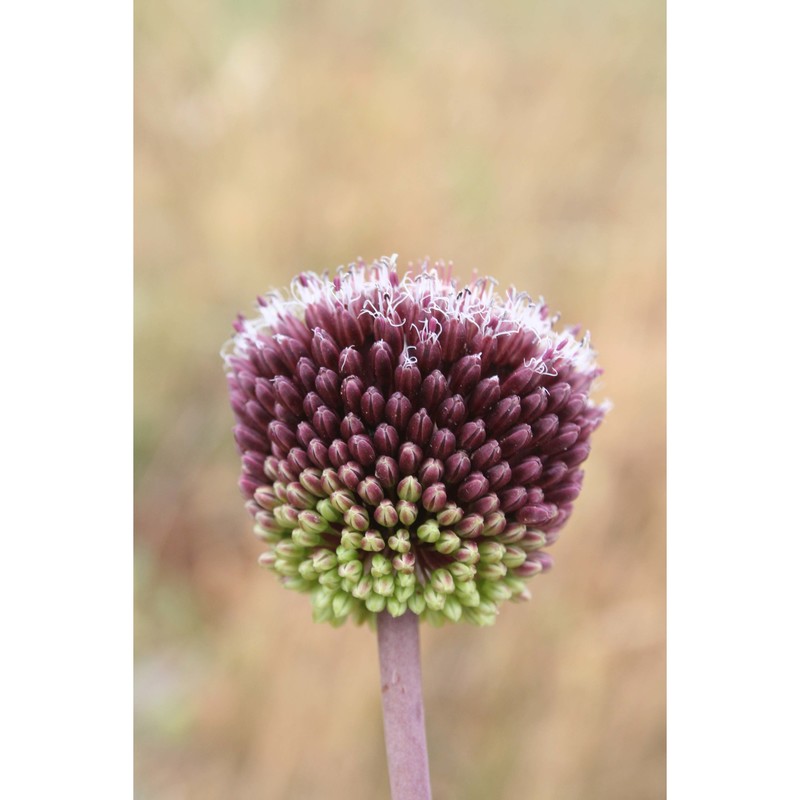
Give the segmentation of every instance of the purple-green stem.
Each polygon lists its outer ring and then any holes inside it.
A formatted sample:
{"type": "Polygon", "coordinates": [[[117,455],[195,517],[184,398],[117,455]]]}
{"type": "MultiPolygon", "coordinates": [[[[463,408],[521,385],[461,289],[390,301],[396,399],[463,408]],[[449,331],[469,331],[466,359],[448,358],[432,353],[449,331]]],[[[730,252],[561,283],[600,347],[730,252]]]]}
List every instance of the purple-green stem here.
{"type": "Polygon", "coordinates": [[[410,611],[395,619],[386,611],[378,615],[377,624],[385,739],[392,800],[430,800],[431,794],[423,703],[420,658],[418,616],[410,611]]]}

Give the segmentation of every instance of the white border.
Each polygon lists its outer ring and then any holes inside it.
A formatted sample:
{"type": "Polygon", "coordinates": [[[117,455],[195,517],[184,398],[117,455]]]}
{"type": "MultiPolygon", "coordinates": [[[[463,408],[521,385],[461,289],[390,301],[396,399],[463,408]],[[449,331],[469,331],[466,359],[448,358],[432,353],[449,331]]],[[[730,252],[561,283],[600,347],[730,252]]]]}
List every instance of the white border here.
{"type": "Polygon", "coordinates": [[[668,785],[670,798],[800,798],[800,771],[796,765],[800,703],[800,647],[798,643],[800,527],[794,506],[798,493],[797,357],[794,348],[798,297],[789,282],[798,270],[798,204],[800,128],[798,110],[798,8],[790,2],[740,3],[672,1],[668,10],[668,692],[668,785]]]}
{"type": "Polygon", "coordinates": [[[121,798],[132,795],[132,436],[132,19],[129,5],[97,1],[78,3],[4,3],[0,12],[0,95],[4,113],[0,149],[0,202],[2,206],[0,319],[3,347],[2,431],[3,497],[0,609],[3,653],[0,698],[3,741],[0,798],[121,798]]]}

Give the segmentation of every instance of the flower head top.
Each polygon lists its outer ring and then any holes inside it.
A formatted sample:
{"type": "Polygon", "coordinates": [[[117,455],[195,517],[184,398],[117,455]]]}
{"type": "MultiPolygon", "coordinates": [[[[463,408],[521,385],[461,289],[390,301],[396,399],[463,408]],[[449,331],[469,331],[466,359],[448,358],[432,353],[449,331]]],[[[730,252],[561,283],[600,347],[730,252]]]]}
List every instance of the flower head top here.
{"type": "Polygon", "coordinates": [[[293,280],[289,297],[276,292],[259,299],[259,316],[238,319],[224,355],[242,462],[240,485],[256,523],[255,532],[268,546],[260,562],[279,574],[286,587],[312,593],[315,620],[339,624],[349,617],[361,622],[386,609],[395,617],[409,610],[434,623],[464,619],[480,625],[493,623],[502,600],[529,598],[524,580],[550,568],[551,558],[541,549],[555,541],[579,493],[591,435],[606,411],[588,396],[593,381],[600,373],[587,337],[578,340],[576,328],[557,333],[546,306],[512,290],[501,296],[490,278],[477,279],[460,289],[443,263],[424,263],[401,275],[394,257],[342,268],[332,277],[305,273],[293,280]]]}

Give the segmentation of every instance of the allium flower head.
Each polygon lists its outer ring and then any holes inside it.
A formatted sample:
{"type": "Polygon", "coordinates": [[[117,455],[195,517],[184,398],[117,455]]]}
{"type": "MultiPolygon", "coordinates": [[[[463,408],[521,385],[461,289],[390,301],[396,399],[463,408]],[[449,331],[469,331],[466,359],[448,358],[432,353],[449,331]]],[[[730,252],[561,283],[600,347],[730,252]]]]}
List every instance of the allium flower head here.
{"type": "Polygon", "coordinates": [[[339,624],[349,617],[361,622],[384,610],[397,617],[408,610],[432,622],[467,620],[480,625],[493,623],[501,601],[528,598],[525,580],[550,568],[552,559],[542,549],[554,543],[579,493],[591,435],[606,411],[588,396],[599,370],[587,337],[578,340],[576,328],[558,333],[545,305],[513,290],[498,295],[493,280],[482,277],[459,289],[445,264],[424,262],[402,275],[394,257],[340,268],[333,277],[304,273],[293,281],[288,296],[275,292],[259,299],[259,316],[235,321],[235,334],[223,352],[235,417],[235,438],[242,456],[241,489],[256,523],[254,532],[268,545],[260,563],[276,572],[287,587],[312,594],[315,620],[339,624]]]}

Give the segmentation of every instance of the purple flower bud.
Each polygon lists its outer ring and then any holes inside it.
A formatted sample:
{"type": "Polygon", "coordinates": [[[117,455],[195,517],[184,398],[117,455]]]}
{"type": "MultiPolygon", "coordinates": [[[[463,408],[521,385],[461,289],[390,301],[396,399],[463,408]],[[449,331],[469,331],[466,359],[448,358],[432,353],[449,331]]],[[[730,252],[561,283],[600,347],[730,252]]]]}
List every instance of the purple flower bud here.
{"type": "Polygon", "coordinates": [[[327,406],[334,407],[338,404],[340,394],[339,375],[333,370],[321,367],[315,381],[315,387],[317,392],[327,406]]]}
{"type": "Polygon", "coordinates": [[[432,412],[436,410],[447,395],[448,389],[447,380],[441,371],[437,370],[426,376],[422,382],[420,394],[422,403],[424,407],[432,412]]]}
{"type": "Polygon", "coordinates": [[[336,471],[330,468],[326,468],[321,471],[320,483],[323,494],[323,496],[327,496],[343,487],[336,471]]]}
{"type": "Polygon", "coordinates": [[[490,487],[493,491],[497,491],[507,485],[512,479],[512,471],[510,466],[507,461],[502,461],[485,472],[490,487]]]}
{"type": "Polygon", "coordinates": [[[500,402],[495,405],[486,417],[486,424],[488,429],[495,436],[499,436],[505,432],[515,424],[520,418],[522,413],[522,409],[519,397],[515,394],[502,399],[500,402]]]}
{"type": "Polygon", "coordinates": [[[438,340],[433,339],[422,342],[418,342],[415,346],[415,350],[419,366],[422,371],[430,373],[437,369],[440,366],[442,357],[442,347],[438,340]]]}
{"type": "Polygon", "coordinates": [[[501,449],[499,443],[493,439],[485,443],[472,454],[472,464],[477,469],[485,472],[489,468],[499,462],[501,458],[501,449]]]}
{"type": "Polygon", "coordinates": [[[548,414],[538,419],[531,428],[532,436],[531,444],[539,445],[551,437],[557,431],[559,424],[558,416],[552,414],[548,414]]]}
{"type": "Polygon", "coordinates": [[[296,374],[305,392],[309,392],[314,388],[316,379],[317,369],[311,359],[307,357],[302,357],[297,364],[296,374]]]}
{"type": "Polygon", "coordinates": [[[501,396],[499,379],[495,374],[480,381],[475,388],[470,397],[469,404],[470,414],[474,417],[481,415],[495,404],[501,396]]]}
{"type": "Polygon", "coordinates": [[[567,450],[565,453],[561,454],[562,461],[572,468],[584,462],[589,454],[591,448],[588,442],[580,442],[567,450]]]}
{"type": "Polygon", "coordinates": [[[357,413],[361,407],[362,396],[364,391],[364,385],[362,379],[356,375],[351,375],[344,378],[341,385],[340,392],[342,400],[345,410],[350,412],[357,413]]]}
{"type": "Polygon", "coordinates": [[[377,459],[375,467],[375,476],[384,489],[390,489],[395,487],[399,479],[399,468],[396,461],[391,456],[382,455],[377,459]]]}
{"type": "Polygon", "coordinates": [[[380,387],[384,391],[388,389],[391,383],[393,371],[393,357],[391,347],[384,341],[377,341],[371,347],[367,358],[368,370],[376,386],[380,387]]]}
{"type": "Polygon", "coordinates": [[[465,347],[467,339],[465,325],[454,318],[448,318],[443,322],[440,340],[442,347],[442,354],[444,359],[448,361],[454,361],[461,356],[465,347]]]}
{"type": "Polygon", "coordinates": [[[367,424],[372,427],[376,427],[383,421],[386,402],[380,391],[374,387],[369,387],[364,393],[361,398],[360,405],[361,412],[364,419],[367,424]]]}
{"type": "Polygon", "coordinates": [[[533,424],[545,410],[548,398],[547,390],[542,387],[539,387],[529,394],[522,398],[521,405],[521,419],[529,424],[533,424]]]}
{"type": "Polygon", "coordinates": [[[459,486],[457,492],[458,499],[464,502],[470,502],[476,499],[488,491],[488,482],[484,475],[480,472],[476,471],[471,473],[459,486]]]}
{"type": "Polygon", "coordinates": [[[296,442],[296,438],[295,434],[289,426],[282,422],[274,421],[268,426],[268,432],[273,444],[277,443],[284,452],[288,453],[291,448],[295,446],[296,442]]]}
{"type": "Polygon", "coordinates": [[[416,398],[419,392],[422,379],[419,369],[414,364],[402,364],[396,368],[394,375],[396,388],[413,402],[416,398]]]}
{"type": "Polygon", "coordinates": [[[299,482],[292,482],[287,488],[287,498],[290,504],[295,508],[299,510],[307,509],[314,506],[316,501],[313,495],[302,487],[299,482]]]}
{"type": "Polygon", "coordinates": [[[503,396],[516,395],[525,395],[535,382],[537,375],[532,367],[523,364],[516,369],[509,377],[504,380],[501,386],[501,393],[503,396]]]}
{"type": "Polygon", "coordinates": [[[462,357],[451,369],[451,375],[450,384],[453,392],[467,397],[480,380],[481,370],[481,356],[476,354],[462,357]]]}
{"type": "Polygon", "coordinates": [[[455,395],[444,400],[436,411],[434,419],[440,427],[445,427],[456,428],[462,424],[466,416],[466,406],[463,399],[460,395],[455,395]]]}
{"type": "Polygon", "coordinates": [[[357,416],[351,412],[346,415],[340,426],[340,431],[342,438],[346,441],[357,435],[365,433],[366,429],[360,417],[357,416]]]}
{"type": "Polygon", "coordinates": [[[313,439],[317,438],[317,434],[313,427],[307,422],[304,421],[298,424],[296,432],[296,438],[300,447],[307,448],[310,443],[313,439]]]}
{"type": "Polygon", "coordinates": [[[435,514],[443,510],[447,503],[447,493],[443,484],[439,483],[435,483],[429,486],[423,491],[421,501],[424,508],[431,513],[435,514]]]}
{"type": "Polygon", "coordinates": [[[423,455],[421,448],[415,444],[410,442],[406,442],[401,445],[399,452],[398,463],[401,474],[406,475],[416,474],[421,464],[423,455]]]}
{"type": "Polygon", "coordinates": [[[308,419],[312,419],[317,409],[318,409],[325,405],[321,397],[317,393],[312,391],[306,395],[303,401],[303,409],[304,413],[308,419]]]}
{"type": "Polygon", "coordinates": [[[496,511],[500,510],[500,502],[498,496],[493,493],[487,493],[468,504],[467,509],[470,513],[474,513],[484,517],[496,511]]]}
{"type": "Polygon", "coordinates": [[[524,506],[527,499],[527,493],[524,487],[520,486],[514,486],[500,493],[499,497],[502,510],[507,514],[511,514],[524,506]]]}
{"type": "Polygon", "coordinates": [[[539,504],[537,505],[527,506],[518,511],[516,515],[517,521],[527,525],[540,525],[550,521],[555,515],[553,508],[550,504],[539,504]]]}
{"type": "Polygon", "coordinates": [[[411,401],[403,394],[396,392],[389,399],[386,405],[385,412],[385,419],[399,432],[404,432],[413,412],[411,401]]]}
{"type": "Polygon", "coordinates": [[[562,453],[577,442],[580,432],[580,427],[573,423],[566,423],[560,426],[559,432],[542,447],[542,452],[546,454],[562,453]]]}
{"type": "Polygon", "coordinates": [[[465,451],[459,450],[448,458],[445,464],[445,477],[447,482],[451,484],[460,483],[469,473],[472,467],[471,460],[465,451]]]}
{"type": "Polygon", "coordinates": [[[546,492],[547,502],[560,506],[574,501],[580,494],[582,483],[582,477],[580,473],[572,480],[564,483],[553,489],[546,492]]]}
{"type": "Polygon", "coordinates": [[[367,475],[358,485],[356,490],[359,497],[363,500],[365,504],[372,506],[377,506],[384,498],[384,493],[380,483],[375,477],[367,475]]]}
{"type": "Polygon", "coordinates": [[[425,409],[421,409],[412,415],[408,424],[406,435],[409,440],[424,448],[428,443],[433,433],[434,424],[432,419],[428,415],[425,409]]]}
{"type": "Polygon", "coordinates": [[[526,486],[538,479],[542,472],[542,462],[538,457],[532,456],[523,460],[512,469],[512,478],[518,485],[526,486]]]}
{"type": "Polygon", "coordinates": [[[338,471],[338,475],[341,482],[351,491],[356,491],[358,485],[365,477],[364,471],[360,464],[350,461],[340,467],[338,471]]]}
{"type": "Polygon", "coordinates": [[[330,464],[337,469],[350,460],[350,452],[346,443],[340,439],[335,439],[329,447],[327,453],[330,464]]]}
{"type": "Polygon", "coordinates": [[[549,388],[549,398],[547,404],[547,413],[558,413],[564,406],[567,402],[571,394],[571,387],[569,383],[562,381],[549,388]]]}
{"type": "Polygon", "coordinates": [[[568,472],[570,468],[562,461],[551,461],[543,472],[537,484],[542,488],[547,488],[561,482],[568,472]]]}
{"type": "Polygon", "coordinates": [[[336,369],[338,363],[339,349],[330,334],[318,327],[313,330],[313,336],[311,342],[311,353],[313,358],[317,363],[330,369],[336,369]]]}
{"type": "Polygon", "coordinates": [[[525,450],[531,442],[532,437],[530,425],[522,424],[514,427],[500,442],[502,457],[508,458],[525,450]]]}
{"type": "Polygon", "coordinates": [[[316,438],[308,444],[307,449],[309,458],[314,465],[320,468],[325,468],[330,464],[329,449],[321,439],[316,438]]]}
{"type": "Polygon", "coordinates": [[[369,513],[362,507],[353,504],[347,511],[344,516],[344,521],[349,528],[362,532],[366,531],[369,527],[369,513]]]}
{"type": "Polygon", "coordinates": [[[386,423],[381,423],[376,429],[373,436],[377,453],[385,455],[393,456],[397,451],[400,441],[399,435],[396,429],[392,426],[386,423]]]}
{"type": "Polygon", "coordinates": [[[342,350],[339,357],[338,369],[340,376],[358,376],[363,374],[364,370],[364,362],[358,350],[351,346],[342,350]]]}
{"type": "Polygon", "coordinates": [[[432,457],[445,461],[455,451],[456,443],[455,433],[445,427],[434,432],[429,445],[429,451],[432,457]]]}
{"type": "Polygon", "coordinates": [[[312,423],[319,436],[324,440],[332,441],[338,435],[340,426],[340,419],[331,409],[326,406],[320,406],[313,415],[312,423]]]}
{"type": "Polygon", "coordinates": [[[482,445],[486,437],[485,423],[480,418],[466,423],[460,428],[457,434],[457,443],[460,448],[467,451],[473,451],[482,445]]]}
{"type": "MultiPolygon", "coordinates": [[[[299,478],[299,482],[305,490],[316,498],[323,498],[326,494],[322,485],[321,475],[318,469],[309,468],[300,473],[299,478]]],[[[287,498],[288,496],[288,487],[287,489],[287,498]]]]}
{"type": "Polygon", "coordinates": [[[441,481],[444,473],[444,467],[441,461],[437,459],[428,458],[421,465],[419,473],[419,480],[423,486],[429,486],[434,483],[441,481]]]}
{"type": "Polygon", "coordinates": [[[570,421],[576,418],[585,410],[587,403],[587,399],[586,395],[573,393],[559,415],[560,419],[565,422],[570,421]]]}

